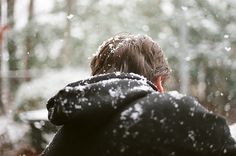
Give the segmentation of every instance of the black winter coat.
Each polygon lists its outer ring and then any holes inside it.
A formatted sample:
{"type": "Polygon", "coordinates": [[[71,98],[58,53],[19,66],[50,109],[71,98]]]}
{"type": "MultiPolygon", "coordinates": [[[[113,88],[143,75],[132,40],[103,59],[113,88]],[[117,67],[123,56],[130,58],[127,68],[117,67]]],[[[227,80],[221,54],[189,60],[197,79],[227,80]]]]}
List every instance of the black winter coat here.
{"type": "Polygon", "coordinates": [[[209,112],[192,97],[185,96],[176,92],[171,92],[162,94],[158,92],[153,84],[140,76],[135,74],[114,73],[97,76],[88,79],[69,84],[48,101],[47,108],[49,112],[49,120],[56,125],[63,125],[61,129],[58,131],[53,140],[41,155],[46,156],[236,156],[236,144],[230,134],[229,128],[224,118],[209,112]]]}

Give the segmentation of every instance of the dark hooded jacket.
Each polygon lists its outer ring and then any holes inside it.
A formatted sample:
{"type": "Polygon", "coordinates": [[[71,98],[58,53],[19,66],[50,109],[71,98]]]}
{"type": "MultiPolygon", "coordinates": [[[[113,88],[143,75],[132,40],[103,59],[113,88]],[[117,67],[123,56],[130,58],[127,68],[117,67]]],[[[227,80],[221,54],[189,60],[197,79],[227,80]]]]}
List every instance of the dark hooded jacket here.
{"type": "Polygon", "coordinates": [[[47,106],[49,114],[49,120],[56,125],[64,125],[56,134],[52,141],[42,154],[44,156],[236,156],[236,145],[230,134],[229,128],[224,118],[211,113],[198,103],[194,98],[182,95],[177,92],[159,93],[154,85],[143,77],[135,74],[114,73],[97,76],[84,80],[69,84],[48,101],[47,106]]]}

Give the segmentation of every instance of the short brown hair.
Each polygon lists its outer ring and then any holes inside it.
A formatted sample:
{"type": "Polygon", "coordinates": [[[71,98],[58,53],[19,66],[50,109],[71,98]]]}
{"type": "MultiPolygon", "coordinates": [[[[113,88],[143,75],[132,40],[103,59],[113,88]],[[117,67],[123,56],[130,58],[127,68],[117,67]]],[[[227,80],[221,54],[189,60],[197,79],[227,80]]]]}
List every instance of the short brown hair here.
{"type": "Polygon", "coordinates": [[[149,80],[153,82],[160,76],[164,78],[169,77],[170,69],[162,51],[159,45],[149,37],[146,35],[119,34],[105,41],[98,49],[97,53],[94,57],[91,62],[92,75],[96,75],[101,74],[114,72],[135,73],[141,75],[145,77],[149,80]]]}

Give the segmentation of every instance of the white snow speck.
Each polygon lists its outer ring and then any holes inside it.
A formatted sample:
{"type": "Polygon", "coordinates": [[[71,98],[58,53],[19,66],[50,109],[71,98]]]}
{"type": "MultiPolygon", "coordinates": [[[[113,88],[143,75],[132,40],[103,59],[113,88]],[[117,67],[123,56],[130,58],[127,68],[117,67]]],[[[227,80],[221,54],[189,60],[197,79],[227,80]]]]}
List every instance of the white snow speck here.
{"type": "Polygon", "coordinates": [[[187,6],[183,6],[180,8],[184,11],[187,11],[188,9],[188,7],[187,6]]]}
{"type": "Polygon", "coordinates": [[[231,49],[231,47],[224,47],[224,48],[228,53],[231,49]]]}
{"type": "Polygon", "coordinates": [[[222,152],[227,153],[227,149],[223,149],[225,150],[222,152]]]}
{"type": "Polygon", "coordinates": [[[71,20],[74,16],[73,14],[69,14],[67,17],[67,19],[71,20]]]}
{"type": "Polygon", "coordinates": [[[173,102],[174,107],[177,108],[180,106],[175,102],[173,102]]]}
{"type": "Polygon", "coordinates": [[[117,95],[116,91],[112,89],[111,90],[110,88],[109,93],[111,97],[116,97],[117,95]]]}
{"type": "Polygon", "coordinates": [[[141,86],[136,86],[130,89],[133,91],[137,91],[142,90],[147,91],[151,90],[150,91],[154,90],[149,86],[145,85],[139,85],[141,86]]]}
{"type": "Polygon", "coordinates": [[[134,120],[136,120],[138,118],[139,114],[138,112],[133,112],[135,113],[132,113],[130,117],[134,120]]]}
{"type": "Polygon", "coordinates": [[[121,75],[121,72],[115,72],[116,77],[117,76],[121,75]]]}
{"type": "Polygon", "coordinates": [[[75,109],[82,109],[82,106],[78,104],[76,104],[75,107],[75,109]]]}
{"type": "Polygon", "coordinates": [[[188,133],[188,137],[193,141],[195,141],[195,135],[194,131],[189,131],[188,133]]]}
{"type": "Polygon", "coordinates": [[[175,91],[171,91],[169,92],[168,93],[168,94],[177,99],[182,99],[185,95],[178,93],[180,92],[175,91]]]}
{"type": "Polygon", "coordinates": [[[164,123],[166,120],[166,118],[164,118],[160,120],[160,123],[164,123]]]}
{"type": "Polygon", "coordinates": [[[130,113],[133,109],[130,107],[130,108],[121,113],[121,120],[126,120],[126,118],[130,113]]]}
{"type": "Polygon", "coordinates": [[[67,86],[67,88],[66,86],[64,90],[67,92],[71,91],[72,89],[73,91],[73,87],[71,87],[67,86]]]}
{"type": "Polygon", "coordinates": [[[75,89],[81,91],[85,91],[83,90],[87,87],[85,86],[83,86],[79,85],[81,86],[76,86],[75,89]]]}
{"type": "Polygon", "coordinates": [[[227,35],[226,33],[224,36],[225,39],[228,39],[229,37],[228,33],[227,35]]]}
{"type": "Polygon", "coordinates": [[[61,104],[64,105],[68,102],[68,99],[64,99],[61,104]]]}
{"type": "Polygon", "coordinates": [[[187,61],[190,61],[192,58],[189,56],[185,57],[186,62],[187,61]]]}
{"type": "Polygon", "coordinates": [[[121,88],[117,88],[115,89],[109,89],[109,93],[111,97],[117,98],[121,97],[119,98],[125,98],[125,96],[122,91],[121,88]]]}
{"type": "Polygon", "coordinates": [[[190,110],[190,111],[194,112],[192,111],[195,111],[196,108],[195,107],[191,107],[190,110]]]}
{"type": "Polygon", "coordinates": [[[127,120],[125,119],[130,118],[135,121],[139,120],[140,115],[143,113],[143,110],[141,105],[139,104],[135,104],[134,107],[131,107],[123,112],[122,111],[121,118],[123,120],[127,120]]]}
{"type": "Polygon", "coordinates": [[[140,104],[135,104],[134,109],[135,112],[132,113],[130,117],[134,120],[137,120],[139,116],[143,113],[143,110],[140,104]]]}

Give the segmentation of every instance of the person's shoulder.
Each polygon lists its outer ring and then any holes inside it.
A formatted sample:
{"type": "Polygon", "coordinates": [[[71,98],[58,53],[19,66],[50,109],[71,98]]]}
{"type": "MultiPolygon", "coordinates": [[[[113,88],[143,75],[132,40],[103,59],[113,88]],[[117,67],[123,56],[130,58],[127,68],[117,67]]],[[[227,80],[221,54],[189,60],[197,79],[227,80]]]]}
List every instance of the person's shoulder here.
{"type": "Polygon", "coordinates": [[[149,106],[146,107],[156,107],[160,109],[161,108],[177,110],[177,111],[180,109],[188,111],[189,110],[200,111],[207,112],[208,110],[198,102],[198,100],[194,97],[179,93],[178,91],[172,91],[164,93],[154,92],[153,92],[146,97],[147,100],[145,101],[149,106]]]}

